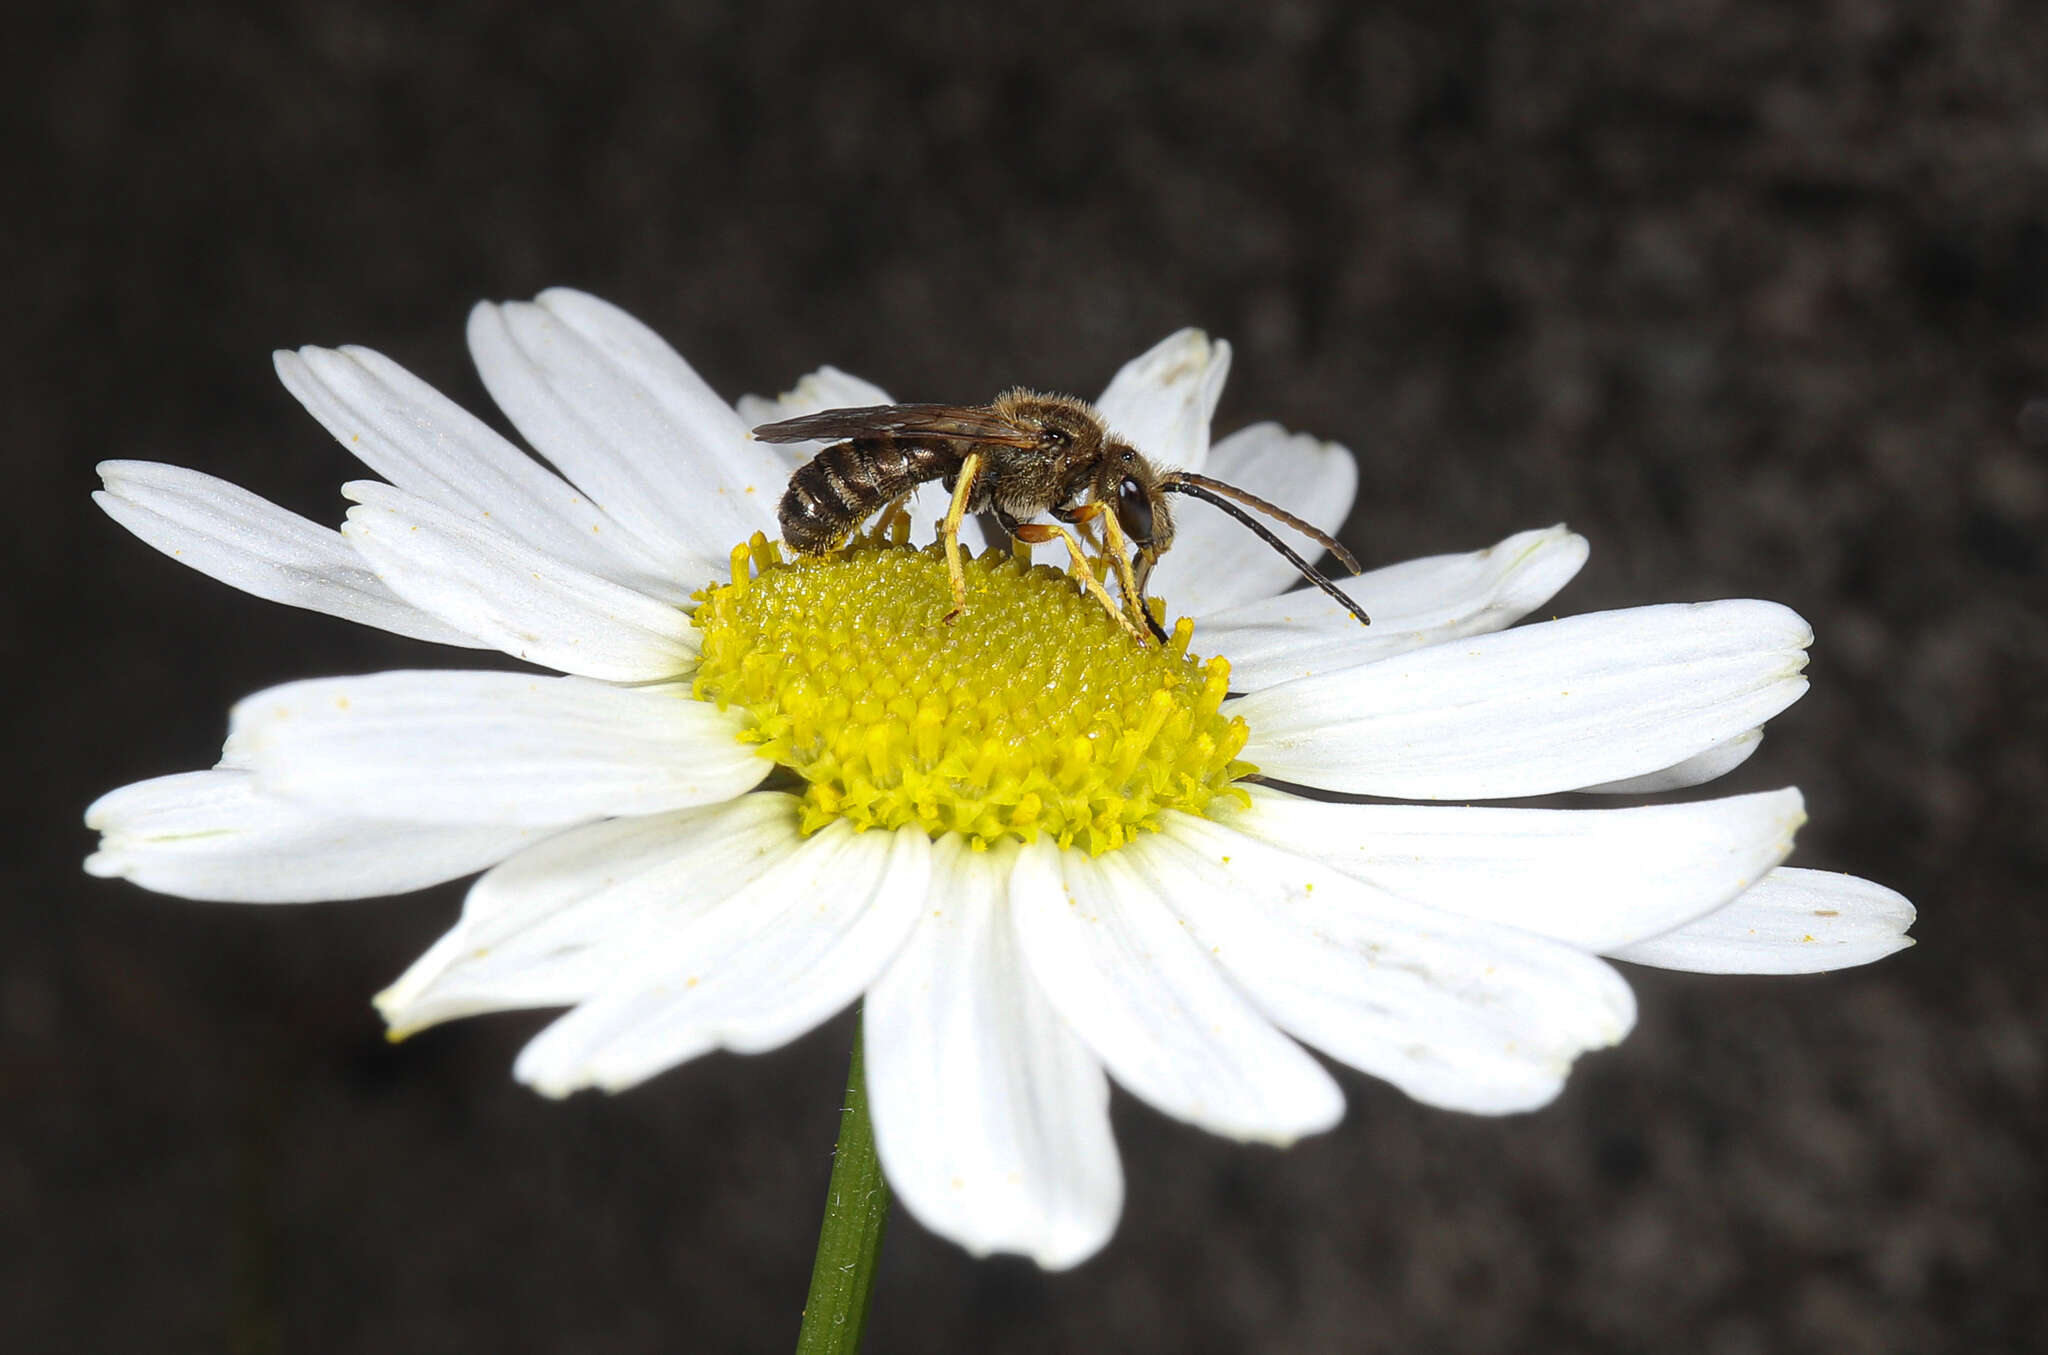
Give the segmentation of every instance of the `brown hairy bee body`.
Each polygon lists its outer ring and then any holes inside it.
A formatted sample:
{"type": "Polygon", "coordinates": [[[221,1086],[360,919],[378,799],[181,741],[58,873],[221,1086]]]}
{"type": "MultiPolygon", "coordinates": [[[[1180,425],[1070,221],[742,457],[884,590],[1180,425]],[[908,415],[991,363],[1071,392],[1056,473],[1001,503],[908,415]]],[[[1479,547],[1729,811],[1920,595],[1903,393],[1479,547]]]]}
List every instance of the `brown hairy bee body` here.
{"type": "Polygon", "coordinates": [[[1231,514],[1287,558],[1310,580],[1367,623],[1364,611],[1237,504],[1247,504],[1287,524],[1329,550],[1355,574],[1358,562],[1327,534],[1245,491],[1188,471],[1160,471],[1108,428],[1100,413],[1085,400],[1013,388],[986,405],[902,404],[829,410],[757,427],[753,436],[777,444],[839,438],[793,473],[777,514],[785,542],[800,553],[820,554],[839,546],[870,515],[897,505],[922,483],[940,479],[954,496],[940,532],[947,553],[954,598],[953,620],[967,606],[957,533],[966,513],[991,512],[1010,535],[1032,544],[1063,539],[1080,580],[1127,630],[1142,639],[1141,624],[1163,640],[1165,631],[1144,604],[1144,587],[1157,560],[1172,545],[1174,528],[1168,493],[1199,498],[1231,514]],[[1098,522],[1126,602],[1119,608],[1090,569],[1081,543],[1063,527],[1027,521],[1043,513],[1067,524],[1098,522]]]}

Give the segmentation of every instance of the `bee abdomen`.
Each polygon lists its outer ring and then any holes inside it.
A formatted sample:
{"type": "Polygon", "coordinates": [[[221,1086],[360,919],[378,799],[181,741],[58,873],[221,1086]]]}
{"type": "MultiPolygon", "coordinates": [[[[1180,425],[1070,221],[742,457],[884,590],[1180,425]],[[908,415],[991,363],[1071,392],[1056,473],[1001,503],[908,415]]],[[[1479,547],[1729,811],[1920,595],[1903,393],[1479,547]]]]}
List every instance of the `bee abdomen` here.
{"type": "Polygon", "coordinates": [[[868,516],[946,470],[944,454],[934,449],[893,442],[842,442],[826,448],[794,472],[779,506],[778,516],[784,542],[801,553],[818,554],[835,547],[868,516]]]}

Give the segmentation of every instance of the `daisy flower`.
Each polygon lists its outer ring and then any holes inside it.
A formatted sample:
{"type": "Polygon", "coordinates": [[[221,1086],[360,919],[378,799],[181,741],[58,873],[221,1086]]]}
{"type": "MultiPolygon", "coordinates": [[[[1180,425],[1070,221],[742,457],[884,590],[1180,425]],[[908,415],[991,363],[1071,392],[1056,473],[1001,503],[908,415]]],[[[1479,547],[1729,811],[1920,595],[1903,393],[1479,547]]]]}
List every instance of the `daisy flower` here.
{"type": "MultiPolygon", "coordinates": [[[[436,643],[499,651],[555,673],[412,671],[290,682],[238,703],[218,766],[113,790],[87,811],[103,842],[86,869],[192,899],[291,903],[399,893],[480,872],[456,925],[376,1000],[395,1035],[483,1011],[567,1007],[519,1056],[515,1075],[548,1095],[628,1087],[706,1051],[774,1049],[862,998],[869,1098],[883,1169],[913,1215],[963,1247],[1071,1266],[1105,1244],[1122,1206],[1108,1081],[1169,1115],[1238,1139],[1283,1143],[1336,1124],[1344,1098],[1312,1048],[1437,1107],[1486,1114],[1531,1110],[1556,1097],[1575,1058],[1629,1032],[1634,999],[1608,958],[1708,972],[1794,973],[1866,963],[1908,944],[1909,903],[1857,878],[1781,867],[1804,813],[1796,789],[1649,807],[1545,809],[1430,803],[1676,789],[1716,778],[1755,751],[1762,724],[1802,695],[1806,623],[1768,601],[1652,606],[1509,627],[1548,600],[1585,562],[1586,542],[1559,526],[1342,580],[1374,618],[1366,629],[1238,525],[1191,504],[1153,582],[1179,621],[1170,644],[1134,644],[1063,572],[985,548],[970,563],[970,612],[951,626],[944,565],[934,551],[870,537],[829,558],[786,562],[769,542],[787,476],[811,451],[753,441],[750,426],[830,407],[889,402],[877,387],[825,367],[778,400],[722,401],[656,333],[593,296],[553,289],[531,303],[477,306],[468,344],[491,395],[551,470],[385,357],[359,347],[278,353],[286,388],[378,478],[347,483],[348,521],[334,532],[203,473],[153,463],[106,462],[101,506],[146,543],[244,591],[436,643]],[[1415,803],[1333,803],[1288,786],[1415,803]]],[[[1330,529],[1344,522],[1357,474],[1345,449],[1264,423],[1209,442],[1229,346],[1185,330],[1124,366],[1098,400],[1107,422],[1155,461],[1229,480],[1330,529]]],[[[928,485],[913,518],[937,518],[943,491],[928,485]]]]}

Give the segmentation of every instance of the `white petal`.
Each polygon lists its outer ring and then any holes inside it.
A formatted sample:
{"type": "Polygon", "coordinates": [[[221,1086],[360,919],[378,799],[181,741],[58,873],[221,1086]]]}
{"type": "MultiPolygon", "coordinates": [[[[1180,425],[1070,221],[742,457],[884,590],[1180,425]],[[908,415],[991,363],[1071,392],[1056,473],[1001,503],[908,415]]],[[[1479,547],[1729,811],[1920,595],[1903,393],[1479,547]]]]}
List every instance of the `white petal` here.
{"type": "Polygon", "coordinates": [[[1208,460],[1210,422],[1230,366],[1231,346],[1225,341],[1212,341],[1200,330],[1190,328],[1175,332],[1119,370],[1096,404],[1110,427],[1156,465],[1202,472],[1208,460]]]}
{"type": "Polygon", "coordinates": [[[1705,973],[1794,974],[1834,970],[1866,964],[1914,944],[1906,933],[1916,918],[1914,906],[1897,892],[1859,877],[1805,869],[1779,868],[1721,910],[1661,936],[1610,951],[1615,958],[1657,967],[1705,973]]]}
{"type": "MultiPolygon", "coordinates": [[[[1341,670],[1454,639],[1504,629],[1549,600],[1579,571],[1588,556],[1587,540],[1561,526],[1519,533],[1483,550],[1416,560],[1333,580],[1341,590],[1362,603],[1374,619],[1368,628],[1317,589],[1306,587],[1199,617],[1195,645],[1200,652],[1222,654],[1231,661],[1233,689],[1250,692],[1296,678],[1341,670]]],[[[1175,611],[1181,599],[1169,593],[1175,611]]]]}
{"type": "Polygon", "coordinates": [[[1170,912],[1160,880],[1141,866],[1132,846],[1094,858],[1041,841],[1020,851],[1009,883],[1013,918],[1024,957],[1055,1009],[1088,1044],[1119,1083],[1156,1108],[1218,1134],[1281,1143],[1331,1127],[1342,1117],[1343,1095],[1320,1065],[1255,1010],[1170,912]]]}
{"type": "Polygon", "coordinates": [[[581,337],[614,369],[608,379],[621,382],[620,390],[636,399],[640,391],[655,400],[670,421],[715,458],[719,477],[709,488],[738,487],[762,475],[779,473],[778,453],[747,436],[747,426],[665,339],[629,313],[599,298],[571,288],[556,287],[536,296],[537,307],[581,337]]]}
{"type": "Polygon", "coordinates": [[[642,959],[646,949],[759,877],[800,845],[794,796],[757,791],[718,805],[591,824],[561,833],[493,868],[470,889],[460,921],[375,1000],[397,1038],[445,1020],[492,1011],[566,1005],[589,999],[642,959]]]}
{"type": "Polygon", "coordinates": [[[1167,830],[1134,846],[1196,938],[1264,1012],[1292,1034],[1347,1064],[1389,1081],[1418,1100],[1450,1109],[1493,1114],[1532,1109],[1554,1099],[1578,1054],[1618,1042],[1634,1024],[1634,1000],[1627,985],[1608,965],[1572,947],[1525,932],[1421,908],[1201,819],[1175,813],[1167,830]]]}
{"type": "Polygon", "coordinates": [[[109,516],[151,546],[202,573],[255,596],[435,643],[476,648],[481,643],[399,598],[372,573],[338,533],[285,510],[226,481],[179,467],[139,461],[106,461],[96,467],[107,488],[92,497],[109,516]]]}
{"type": "Polygon", "coordinates": [[[693,585],[681,587],[595,504],[482,422],[392,360],[367,348],[305,348],[273,354],[280,381],[338,441],[382,478],[470,523],[482,521],[554,558],[679,602],[693,585]]]}
{"type": "Polygon", "coordinates": [[[1251,725],[1244,757],[1272,778],[1347,792],[1417,799],[1481,799],[1542,794],[1656,771],[1723,743],[1778,713],[1804,692],[1805,649],[1813,637],[1805,622],[1787,608],[1758,600],[1638,608],[1573,617],[1438,645],[1380,662],[1274,686],[1225,705],[1251,725]]]}
{"type": "Polygon", "coordinates": [[[663,936],[638,965],[616,977],[608,990],[554,1023],[523,1050],[514,1074],[550,1096],[592,1086],[618,1091],[715,1047],[754,1053],[779,1046],[812,1028],[858,997],[885,968],[926,908],[932,842],[921,826],[859,834],[838,819],[746,887],[663,936]]]}
{"type": "MultiPolygon", "coordinates": [[[[656,681],[673,678],[695,662],[699,638],[687,615],[675,606],[566,563],[480,523],[468,521],[394,487],[371,481],[356,481],[343,488],[360,505],[350,510],[343,534],[390,588],[412,603],[526,661],[583,676],[616,681],[656,681]]],[[[699,565],[695,579],[711,578],[711,566],[699,565]]]]}
{"type": "Polygon", "coordinates": [[[1694,803],[1604,810],[1567,810],[1427,805],[1342,804],[1312,801],[1264,787],[1250,787],[1251,809],[1218,809],[1216,817],[1238,831],[1418,904],[1541,934],[1589,950],[1604,950],[1657,934],[1710,913],[1759,881],[1790,852],[1793,834],[1806,818],[1800,793],[1790,789],[1694,803]]]}
{"type": "MultiPolygon", "coordinates": [[[[1296,568],[1243,525],[1212,505],[1178,496],[1173,506],[1176,535],[1172,549],[1158,562],[1158,590],[1174,612],[1197,616],[1281,593],[1302,579],[1296,568]]],[[[1205,473],[1265,499],[1333,534],[1342,526],[1354,500],[1357,483],[1356,462],[1348,449],[1304,434],[1291,434],[1275,423],[1261,423],[1234,433],[1214,446],[1205,473]]],[[[1312,564],[1323,554],[1322,548],[1269,521],[1312,564]]]]}
{"type": "Polygon", "coordinates": [[[480,304],[471,314],[469,337],[473,357],[488,389],[522,434],[610,515],[665,559],[675,556],[717,559],[755,530],[774,532],[773,512],[787,469],[765,446],[749,439],[739,419],[662,340],[623,312],[584,294],[559,289],[542,294],[537,303],[480,304]]]}
{"type": "Polygon", "coordinates": [[[956,834],[936,843],[931,907],[865,1000],[863,1010],[867,1079],[878,1151],[889,1179],[907,1209],[923,1224],[976,1254],[1021,1252],[1049,1269],[1072,1266],[1100,1249],[1114,1230],[1124,1191],[1108,1110],[1108,1083],[1100,1065],[1052,1009],[1026,967],[1013,933],[1006,882],[1015,848],[972,852],[956,834]]]}
{"type": "Polygon", "coordinates": [[[1585,793],[1640,795],[1688,788],[1718,779],[1742,764],[1758,750],[1764,731],[1759,726],[1671,766],[1644,775],[1577,788],[1585,793]]]}
{"type": "Polygon", "coordinates": [[[622,689],[578,678],[534,677],[510,672],[402,672],[292,682],[245,698],[232,711],[229,755],[256,772],[261,790],[344,812],[440,824],[565,825],[613,815],[648,814],[729,799],[756,784],[773,766],[739,741],[740,720],[673,687],[622,689]]]}
{"type": "Polygon", "coordinates": [[[85,869],[95,876],[124,878],[159,893],[216,901],[296,903],[405,893],[473,873],[515,853],[534,839],[534,831],[496,826],[433,826],[337,816],[258,794],[252,774],[231,768],[164,776],[126,786],[104,795],[86,810],[86,825],[102,833],[101,848],[86,860],[85,869]]]}

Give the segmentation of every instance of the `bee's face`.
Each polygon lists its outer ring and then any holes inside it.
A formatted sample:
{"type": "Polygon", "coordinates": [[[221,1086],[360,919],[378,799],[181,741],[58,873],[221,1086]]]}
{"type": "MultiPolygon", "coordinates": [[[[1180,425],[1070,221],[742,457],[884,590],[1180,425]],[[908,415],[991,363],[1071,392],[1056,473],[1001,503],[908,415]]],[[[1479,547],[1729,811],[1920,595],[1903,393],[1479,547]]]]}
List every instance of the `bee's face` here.
{"type": "Polygon", "coordinates": [[[1104,474],[1099,478],[1097,499],[1113,507],[1119,528],[1131,544],[1155,556],[1169,547],[1174,533],[1171,513],[1163,494],[1160,474],[1135,450],[1119,442],[1111,444],[1104,458],[1104,474]]]}

